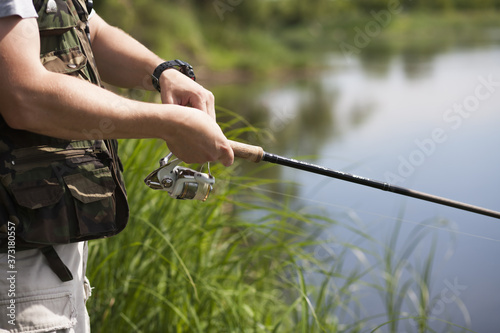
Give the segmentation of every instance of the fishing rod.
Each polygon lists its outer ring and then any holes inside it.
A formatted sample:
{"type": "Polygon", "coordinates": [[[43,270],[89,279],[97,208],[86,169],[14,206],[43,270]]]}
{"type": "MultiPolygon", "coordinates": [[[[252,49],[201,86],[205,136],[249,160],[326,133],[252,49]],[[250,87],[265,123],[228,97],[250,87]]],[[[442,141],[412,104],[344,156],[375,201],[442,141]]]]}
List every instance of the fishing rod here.
{"type": "Polygon", "coordinates": [[[318,174],[378,189],[443,205],[475,213],[495,218],[500,219],[500,212],[460,202],[414,190],[409,189],[374,180],[312,164],[305,162],[268,153],[264,151],[262,147],[242,143],[229,140],[235,156],[252,162],[258,163],[262,161],[268,162],[318,174]]]}

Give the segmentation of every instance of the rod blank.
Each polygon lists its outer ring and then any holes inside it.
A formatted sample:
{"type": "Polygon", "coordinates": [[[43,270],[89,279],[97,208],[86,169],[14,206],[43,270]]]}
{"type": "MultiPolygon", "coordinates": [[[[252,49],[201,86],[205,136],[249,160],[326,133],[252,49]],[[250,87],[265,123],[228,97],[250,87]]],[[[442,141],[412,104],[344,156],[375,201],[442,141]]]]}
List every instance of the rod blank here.
{"type": "Polygon", "coordinates": [[[230,141],[235,157],[242,158],[256,163],[263,161],[285,166],[342,180],[402,195],[443,205],[475,213],[495,218],[500,219],[500,212],[472,205],[449,199],[417,191],[362,177],[312,164],[305,162],[283,157],[265,152],[261,147],[230,141]]]}

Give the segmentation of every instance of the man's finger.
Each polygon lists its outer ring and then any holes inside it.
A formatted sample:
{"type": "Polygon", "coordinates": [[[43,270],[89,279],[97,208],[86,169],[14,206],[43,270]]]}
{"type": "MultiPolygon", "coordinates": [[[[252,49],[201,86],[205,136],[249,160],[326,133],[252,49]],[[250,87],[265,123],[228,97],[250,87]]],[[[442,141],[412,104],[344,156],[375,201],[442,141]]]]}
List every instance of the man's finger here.
{"type": "Polygon", "coordinates": [[[230,145],[228,149],[221,149],[222,153],[220,157],[219,156],[219,160],[224,166],[228,167],[232,165],[234,161],[234,153],[230,145]]]}
{"type": "Polygon", "coordinates": [[[207,113],[214,119],[216,119],[216,115],[215,108],[214,100],[212,99],[210,100],[208,100],[206,105],[207,109],[207,113]]]}

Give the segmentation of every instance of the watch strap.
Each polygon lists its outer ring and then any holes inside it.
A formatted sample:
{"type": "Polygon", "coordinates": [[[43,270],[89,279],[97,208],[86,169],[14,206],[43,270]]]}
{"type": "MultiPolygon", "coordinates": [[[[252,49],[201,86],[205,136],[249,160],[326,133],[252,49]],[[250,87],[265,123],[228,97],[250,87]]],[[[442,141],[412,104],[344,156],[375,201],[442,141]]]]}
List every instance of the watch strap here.
{"type": "Polygon", "coordinates": [[[195,74],[194,73],[193,68],[189,63],[176,59],[177,60],[166,61],[157,66],[154,71],[152,75],[152,83],[157,91],[161,92],[161,89],[159,81],[161,75],[165,70],[170,68],[174,68],[178,70],[190,78],[196,80],[195,74]]]}

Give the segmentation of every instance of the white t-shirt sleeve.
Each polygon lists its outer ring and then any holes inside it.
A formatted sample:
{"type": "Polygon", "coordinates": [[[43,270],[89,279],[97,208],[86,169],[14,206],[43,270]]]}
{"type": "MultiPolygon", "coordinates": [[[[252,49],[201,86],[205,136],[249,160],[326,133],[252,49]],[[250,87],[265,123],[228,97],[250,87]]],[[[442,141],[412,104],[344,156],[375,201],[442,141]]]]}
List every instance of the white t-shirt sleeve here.
{"type": "Polygon", "coordinates": [[[5,17],[15,15],[19,16],[23,18],[36,18],[37,16],[32,0],[0,0],[0,17],[5,17]]]}

